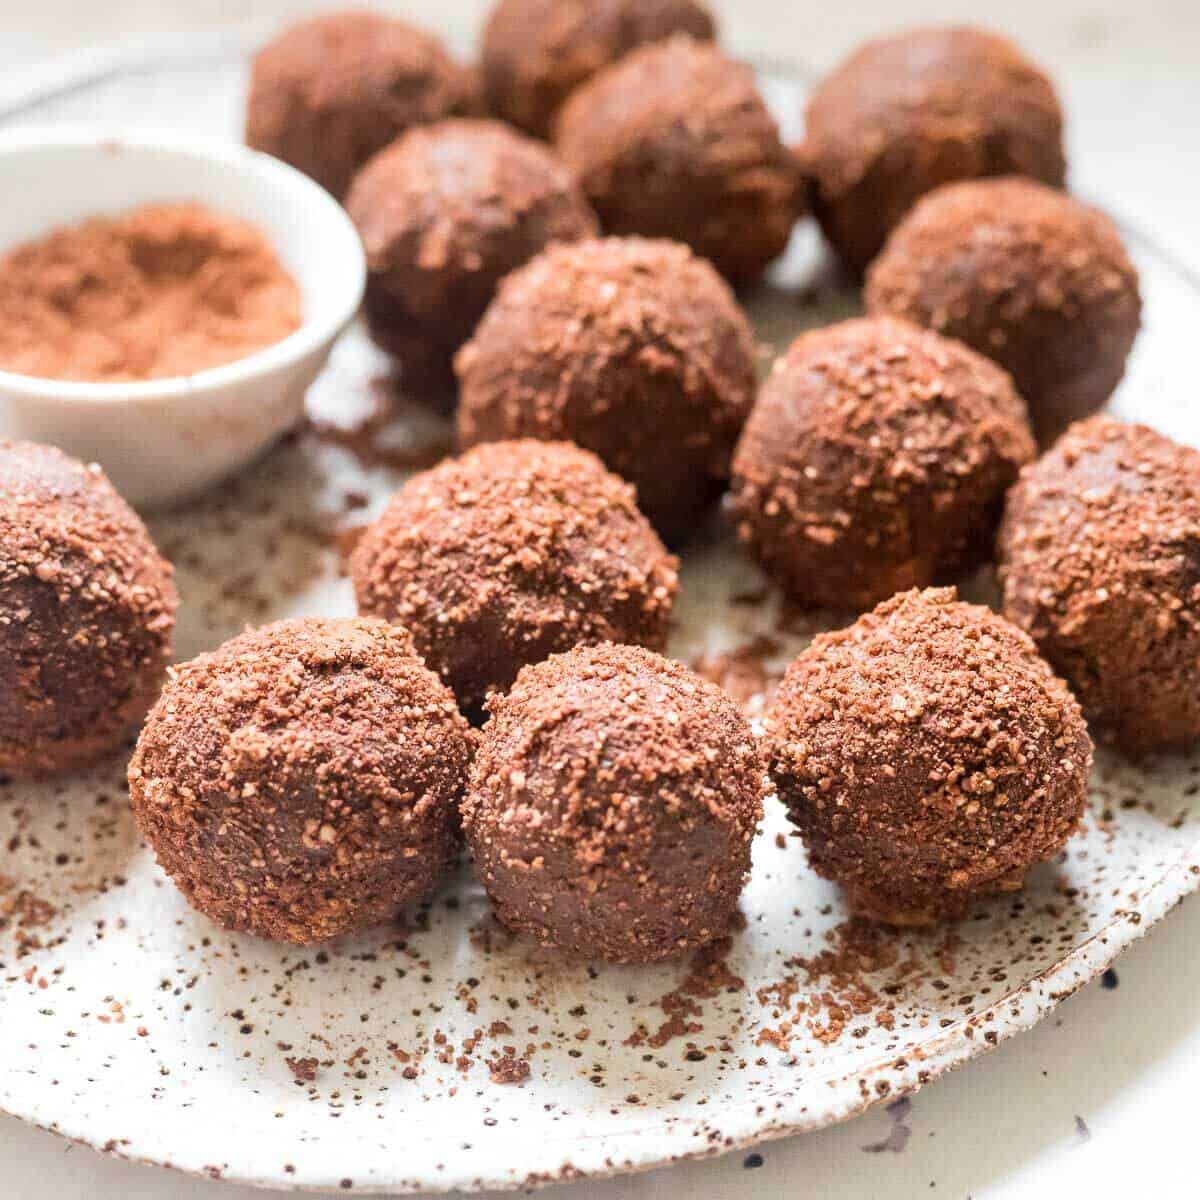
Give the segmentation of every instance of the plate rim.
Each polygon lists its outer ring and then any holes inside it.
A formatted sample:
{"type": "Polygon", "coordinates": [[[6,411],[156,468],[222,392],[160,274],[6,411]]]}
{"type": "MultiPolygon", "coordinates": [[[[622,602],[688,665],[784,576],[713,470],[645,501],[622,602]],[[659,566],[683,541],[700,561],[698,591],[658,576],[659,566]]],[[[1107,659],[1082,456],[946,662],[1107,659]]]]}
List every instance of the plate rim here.
{"type": "MultiPolygon", "coordinates": [[[[948,1073],[1036,1026],[1068,998],[1102,974],[1130,946],[1142,938],[1200,887],[1200,837],[1184,848],[1152,886],[1140,894],[1137,910],[1095,932],[1068,954],[980,1010],[939,1031],[917,1047],[923,1055],[919,1072],[910,1061],[904,1069],[913,1076],[900,1083],[862,1090],[892,1063],[874,1063],[865,1072],[853,1071],[822,1081],[839,1095],[839,1102],[811,1118],[775,1115],[754,1128],[715,1138],[710,1135],[703,1146],[664,1154],[661,1145],[646,1138],[647,1127],[586,1139],[559,1137],[543,1144],[592,1146],[582,1163],[565,1160],[555,1175],[530,1171],[524,1177],[455,1176],[450,1172],[433,1181],[399,1178],[355,1181],[347,1193],[366,1196],[535,1191],[561,1183],[644,1173],[749,1149],[788,1136],[803,1134],[843,1123],[880,1105],[910,1096],[948,1073]],[[1021,1013],[1009,1017],[994,1032],[994,1037],[975,1037],[963,1029],[974,1029],[998,1014],[1005,1006],[1024,1002],[1021,1013]],[[660,1148],[640,1157],[633,1148],[656,1143],[660,1148]]],[[[230,1184],[293,1193],[327,1193],[340,1188],[344,1168],[323,1179],[241,1173],[123,1150],[115,1141],[20,1113],[0,1100],[0,1112],[112,1158],[230,1184]]],[[[672,1141],[683,1131],[688,1137],[710,1123],[701,1117],[676,1117],[670,1124],[672,1141]]],[[[749,1100],[721,1111],[751,1124],[755,1102],[749,1100]]]]}

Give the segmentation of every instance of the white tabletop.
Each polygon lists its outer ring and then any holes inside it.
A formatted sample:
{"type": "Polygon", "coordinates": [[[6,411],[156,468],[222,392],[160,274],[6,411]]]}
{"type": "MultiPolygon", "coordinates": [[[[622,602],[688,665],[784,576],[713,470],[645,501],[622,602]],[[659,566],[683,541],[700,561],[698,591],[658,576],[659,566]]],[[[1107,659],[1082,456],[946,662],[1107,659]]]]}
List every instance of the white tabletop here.
{"type": "MultiPolygon", "coordinates": [[[[687,1196],[817,1196],[833,1200],[905,1200],[914,1196],[996,1198],[1061,1195],[1101,1200],[1138,1195],[1169,1198],[1197,1193],[1192,1164],[1194,1089],[1200,1066],[1200,904],[1181,908],[1118,962],[1114,975],[1081,991],[1039,1027],[928,1087],[899,1111],[876,1110],[840,1127],[763,1146],[760,1151],[609,1182],[572,1185],[549,1194],[575,1200],[613,1200],[652,1195],[670,1200],[687,1196]]],[[[1056,74],[1070,109],[1073,187],[1137,224],[1200,275],[1200,229],[1195,216],[1200,164],[1200,4],[1184,0],[1009,0],[994,23],[1015,35],[1056,74]]],[[[979,19],[974,0],[859,0],[854,4],[796,4],[775,0],[716,0],[729,42],[738,52],[824,67],[861,37],[905,23],[979,19]]],[[[242,18],[273,18],[312,7],[297,0],[88,0],[40,0],[33,5],[0,0],[0,64],[131,33],[217,26],[233,10],[242,18]]],[[[0,1196],[141,1200],[254,1197],[263,1194],[104,1158],[0,1116],[0,1196]]],[[[442,0],[437,9],[446,28],[460,35],[474,27],[486,0],[442,0]]],[[[405,0],[386,7],[429,21],[425,0],[405,0]]]]}

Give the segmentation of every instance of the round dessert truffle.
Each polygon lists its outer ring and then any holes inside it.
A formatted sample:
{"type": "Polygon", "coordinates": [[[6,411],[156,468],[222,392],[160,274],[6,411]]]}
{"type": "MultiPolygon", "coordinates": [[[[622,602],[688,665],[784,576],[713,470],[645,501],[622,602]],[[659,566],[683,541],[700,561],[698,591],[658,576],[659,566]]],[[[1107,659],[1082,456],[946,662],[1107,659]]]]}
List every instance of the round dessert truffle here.
{"type": "Polygon", "coordinates": [[[474,737],[446,687],[423,666],[407,633],[380,620],[313,618],[281,621],[239,636],[177,669],[148,718],[128,772],[134,816],[160,863],[193,906],[224,928],[297,943],[314,943],[388,919],[430,896],[456,849],[456,805],[465,783],[474,737]]]}
{"type": "Polygon", "coordinates": [[[768,769],[818,873],[843,885],[853,914],[898,925],[918,925],[961,916],[981,896],[1020,889],[1029,868],[1056,855],[1077,826],[1085,807],[1092,748],[1078,705],[1023,632],[986,608],[958,602],[953,589],[935,589],[897,594],[849,627],[818,636],[788,669],[768,720],[768,769]]]}
{"type": "Polygon", "coordinates": [[[803,201],[799,170],[794,154],[782,144],[774,121],[758,93],[751,69],[727,58],[712,45],[677,37],[635,50],[576,90],[562,109],[557,128],[557,146],[598,213],[606,232],[671,238],[687,243],[736,283],[752,281],[785,249],[803,201]]]}
{"type": "Polygon", "coordinates": [[[475,109],[470,74],[452,60],[437,39],[404,22],[366,11],[343,11],[307,19],[287,29],[259,51],[252,66],[246,117],[246,141],[250,146],[288,162],[342,198],[359,167],[409,127],[475,109]]]}
{"type": "Polygon", "coordinates": [[[793,598],[806,606],[861,611],[899,591],[957,579],[990,559],[1006,491],[1035,450],[1025,407],[1004,371],[964,345],[890,317],[849,321],[802,335],[775,364],[747,423],[733,460],[732,491],[740,536],[793,598]]]}
{"type": "Polygon", "coordinates": [[[952,185],[926,197],[897,228],[868,274],[866,298],[870,312],[905,317],[967,343],[1007,368],[1028,406],[1036,435],[1046,445],[1074,420],[1102,407],[1120,380],[1140,323],[1139,281],[1115,226],[1105,215],[1064,194],[1026,179],[975,181],[952,185]]]}
{"type": "Polygon", "coordinates": [[[147,711],[157,694],[171,654],[177,596],[170,564],[157,552],[143,523],[113,488],[98,466],[86,466],[51,446],[0,440],[0,772],[41,775],[82,766],[115,750],[147,711]]]}
{"type": "Polygon", "coordinates": [[[522,667],[579,644],[614,640],[664,649],[677,582],[676,564],[636,505],[633,488],[606,470],[596,456],[571,444],[527,441],[487,443],[410,479],[363,537],[352,558],[351,569],[360,612],[389,619],[407,627],[427,665],[439,673],[467,712],[477,712],[490,692],[507,690],[522,667]]]}
{"type": "Polygon", "coordinates": [[[1051,81],[1008,39],[973,28],[929,28],[868,42],[825,78],[809,100],[801,159],[810,181],[812,209],[834,249],[850,269],[859,275],[879,251],[889,233],[920,197],[945,183],[988,176],[1021,174],[1061,188],[1066,176],[1061,108],[1051,81]]]}
{"type": "Polygon", "coordinates": [[[564,5],[560,0],[499,0],[492,11],[483,35],[481,67],[485,100],[490,112],[539,137],[550,137],[555,117],[569,94],[603,67],[616,61],[634,48],[681,32],[703,41],[715,37],[715,24],[707,8],[696,0],[583,0],[564,5]]]}
{"type": "Polygon", "coordinates": [[[1004,614],[1031,635],[1045,657],[1067,679],[1098,732],[1135,756],[1157,749],[1184,747],[1200,737],[1200,690],[1196,680],[1200,657],[1200,451],[1178,445],[1147,428],[1099,416],[1073,426],[1041,460],[1025,469],[1009,497],[999,544],[1004,614]]]}
{"type": "Polygon", "coordinates": [[[744,718],[723,692],[682,666],[641,647],[607,645],[578,648],[522,670],[510,694],[494,697],[462,810],[464,828],[477,870],[503,924],[574,955],[612,962],[649,962],[677,956],[728,932],[750,865],[751,843],[761,816],[765,780],[754,737],[744,718]]]}
{"type": "Polygon", "coordinates": [[[492,298],[499,280],[553,241],[575,241],[597,233],[596,218],[569,173],[546,147],[493,121],[455,119],[413,129],[375,156],[354,179],[346,204],[363,240],[369,269],[365,308],[374,341],[400,359],[404,383],[423,393],[453,391],[452,355],[469,336],[492,298]]]}
{"type": "Polygon", "coordinates": [[[520,437],[572,441],[596,453],[607,466],[637,486],[639,506],[668,542],[685,536],[725,488],[733,447],[752,403],[756,380],[754,335],[729,289],[708,264],[677,243],[632,239],[597,239],[551,247],[506,279],[473,336],[460,352],[455,364],[461,387],[457,427],[462,445],[520,437]]]}

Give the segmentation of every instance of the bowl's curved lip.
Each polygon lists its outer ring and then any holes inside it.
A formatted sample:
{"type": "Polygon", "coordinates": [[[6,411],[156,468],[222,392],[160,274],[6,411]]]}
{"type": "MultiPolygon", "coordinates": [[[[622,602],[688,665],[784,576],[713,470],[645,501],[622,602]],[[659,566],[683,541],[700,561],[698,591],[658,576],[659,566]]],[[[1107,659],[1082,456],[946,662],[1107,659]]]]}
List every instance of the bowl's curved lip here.
{"type": "Polygon", "coordinates": [[[300,327],[286,338],[242,358],[189,375],[134,382],[97,383],[43,378],[0,370],[0,389],[9,394],[51,402],[90,404],[139,403],[176,400],[251,382],[292,366],[334,339],[357,314],[365,289],[367,270],[365,256],[357,231],[343,208],[326,190],[294,168],[266,154],[227,140],[149,132],[121,133],[98,126],[76,125],[43,127],[29,126],[0,134],[0,170],[9,156],[47,149],[94,151],[99,148],[145,150],[195,159],[260,180],[262,187],[284,194],[310,214],[313,227],[321,226],[323,239],[335,238],[344,250],[346,267],[336,283],[345,292],[320,319],[305,317],[300,327]]]}

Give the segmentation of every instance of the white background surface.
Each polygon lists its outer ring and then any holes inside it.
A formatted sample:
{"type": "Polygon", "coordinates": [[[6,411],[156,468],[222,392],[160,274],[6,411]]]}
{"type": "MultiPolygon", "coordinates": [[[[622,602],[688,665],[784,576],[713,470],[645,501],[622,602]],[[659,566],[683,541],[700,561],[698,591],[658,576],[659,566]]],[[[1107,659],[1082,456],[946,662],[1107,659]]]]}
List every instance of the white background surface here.
{"type": "MultiPolygon", "coordinates": [[[[742,1155],[609,1183],[574,1185],[548,1194],[571,1200],[623,1200],[627,1197],[821,1197],[837,1200],[991,1197],[1191,1197],[1200,1191],[1195,1165],[1195,1081],[1200,1078],[1200,903],[1187,904],[1116,964],[1117,988],[1093,985],[1063,1005],[1048,1022],[915,1096],[904,1122],[912,1134],[901,1152],[866,1150],[886,1137],[895,1118],[882,1109],[835,1129],[761,1147],[762,1167],[748,1169],[742,1155]]],[[[1137,224],[1200,275],[1200,5],[1194,0],[1015,0],[987,13],[991,23],[1017,36],[1057,77],[1070,110],[1073,186],[1137,224]]],[[[220,26],[231,21],[280,17],[312,6],[288,0],[0,0],[0,71],[29,58],[134,32],[220,26]]],[[[886,28],[923,21],[979,19],[973,0],[868,0],[839,4],[814,0],[717,0],[728,43],[738,52],[826,68],[857,40],[886,28]]],[[[0,1197],[87,1197],[91,1200],[252,1197],[259,1193],[109,1160],[0,1117],[0,1197]]],[[[386,7],[460,35],[470,32],[487,6],[485,0],[401,0],[386,7]]],[[[1200,393],[1196,379],[1181,377],[1177,386],[1200,393]]],[[[404,1130],[397,1129],[397,1154],[403,1154],[404,1130]]]]}

